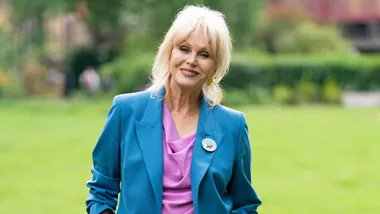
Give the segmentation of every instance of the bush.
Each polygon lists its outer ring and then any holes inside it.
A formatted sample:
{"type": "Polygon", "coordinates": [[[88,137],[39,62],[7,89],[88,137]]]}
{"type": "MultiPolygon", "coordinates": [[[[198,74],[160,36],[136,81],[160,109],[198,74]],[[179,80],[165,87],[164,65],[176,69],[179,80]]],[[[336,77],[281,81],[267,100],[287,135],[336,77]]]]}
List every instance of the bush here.
{"type": "Polygon", "coordinates": [[[313,83],[309,81],[300,81],[296,86],[296,99],[298,103],[311,103],[316,101],[317,99],[318,91],[318,87],[313,83]]]}
{"type": "Polygon", "coordinates": [[[119,59],[114,62],[104,65],[100,71],[103,75],[108,74],[112,74],[116,78],[117,84],[117,93],[124,93],[138,91],[146,87],[149,82],[149,77],[151,72],[154,56],[149,54],[144,55],[139,55],[132,57],[123,57],[119,59]]]}
{"type": "Polygon", "coordinates": [[[280,86],[275,86],[273,89],[273,93],[275,101],[280,104],[294,104],[296,100],[295,98],[295,94],[293,89],[287,86],[279,85],[280,86]]]}
{"type": "MultiPolygon", "coordinates": [[[[335,103],[339,102],[341,91],[363,91],[380,90],[380,62],[377,56],[353,56],[343,55],[303,56],[278,56],[274,57],[262,56],[255,57],[251,54],[237,55],[236,54],[231,64],[229,73],[223,80],[221,84],[226,93],[226,103],[233,104],[242,104],[246,103],[265,104],[276,102],[285,104],[306,103],[316,103],[320,102],[335,103]]],[[[102,74],[110,73],[115,76],[118,84],[118,93],[131,92],[140,90],[148,84],[152,65],[154,59],[153,54],[145,54],[120,58],[116,61],[105,65],[101,70],[102,74]]]]}
{"type": "Polygon", "coordinates": [[[48,71],[47,67],[36,61],[29,61],[24,64],[22,68],[21,79],[22,84],[25,91],[25,95],[29,97],[39,96],[50,92],[47,86],[46,81],[46,76],[48,71]]]}
{"type": "Polygon", "coordinates": [[[247,92],[251,104],[272,104],[275,102],[272,95],[270,91],[266,90],[265,88],[252,86],[250,87],[249,88],[247,92]]]}
{"type": "Polygon", "coordinates": [[[16,99],[23,98],[25,94],[24,87],[23,89],[23,84],[21,80],[18,76],[10,76],[7,84],[0,86],[0,98],[2,97],[10,99],[16,99]]]}
{"type": "Polygon", "coordinates": [[[19,42],[17,41],[16,36],[12,35],[11,30],[12,29],[5,28],[1,26],[0,27],[0,67],[2,67],[8,69],[14,67],[20,60],[20,54],[21,46],[19,42]]]}
{"type": "Polygon", "coordinates": [[[256,57],[252,56],[238,57],[234,59],[230,67],[230,71],[222,83],[226,90],[230,88],[246,89],[252,86],[264,88],[271,90],[278,85],[284,85],[293,88],[297,88],[301,81],[311,83],[317,88],[322,87],[327,80],[334,80],[341,90],[368,91],[380,89],[380,61],[377,56],[359,56],[325,55],[323,56],[289,56],[265,57],[256,57]]]}
{"type": "Polygon", "coordinates": [[[263,88],[255,87],[253,86],[249,88],[241,90],[237,89],[232,89],[225,91],[224,98],[222,102],[223,104],[230,105],[237,105],[258,104],[273,104],[274,102],[272,96],[269,91],[263,88]]]}
{"type": "Polygon", "coordinates": [[[223,87],[228,91],[229,89],[240,90],[247,90],[251,87],[261,88],[272,93],[276,102],[283,103],[314,103],[318,102],[335,103],[339,103],[341,91],[367,91],[380,90],[380,62],[377,56],[363,56],[341,55],[336,54],[332,55],[326,54],[322,56],[313,55],[309,56],[303,56],[293,55],[269,57],[265,56],[259,56],[255,57],[249,54],[235,56],[230,68],[230,72],[225,78],[222,83],[223,87]]]}
{"type": "Polygon", "coordinates": [[[327,80],[324,84],[322,88],[322,98],[325,103],[331,104],[335,104],[340,103],[341,97],[341,90],[334,80],[327,80]]]}
{"type": "Polygon", "coordinates": [[[248,91],[244,90],[228,90],[230,91],[226,91],[225,96],[222,102],[223,104],[228,106],[239,105],[245,105],[250,104],[252,103],[250,99],[248,91]]]}

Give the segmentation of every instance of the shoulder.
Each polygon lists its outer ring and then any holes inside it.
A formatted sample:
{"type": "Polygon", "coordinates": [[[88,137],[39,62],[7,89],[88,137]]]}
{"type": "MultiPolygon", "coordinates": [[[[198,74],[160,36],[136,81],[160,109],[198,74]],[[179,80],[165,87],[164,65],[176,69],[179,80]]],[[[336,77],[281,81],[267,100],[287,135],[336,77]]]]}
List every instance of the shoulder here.
{"type": "Polygon", "coordinates": [[[230,119],[234,121],[237,120],[239,121],[243,118],[241,117],[245,117],[244,113],[240,111],[224,106],[220,104],[218,105],[217,105],[213,108],[214,116],[219,117],[226,117],[226,119],[230,119]]]}
{"type": "Polygon", "coordinates": [[[220,125],[222,129],[224,129],[228,128],[229,130],[233,130],[238,132],[241,127],[246,125],[246,122],[245,115],[243,112],[218,104],[220,105],[216,105],[213,109],[213,117],[215,122],[220,125]]]}
{"type": "Polygon", "coordinates": [[[151,96],[151,92],[149,91],[142,91],[140,92],[128,93],[116,95],[113,100],[113,105],[117,106],[123,110],[144,110],[148,103],[151,96]]]}
{"type": "Polygon", "coordinates": [[[141,91],[139,92],[127,93],[116,95],[114,98],[115,101],[122,105],[124,105],[132,102],[133,101],[139,101],[139,102],[147,100],[145,101],[148,101],[149,100],[151,93],[150,91],[141,91]]]}

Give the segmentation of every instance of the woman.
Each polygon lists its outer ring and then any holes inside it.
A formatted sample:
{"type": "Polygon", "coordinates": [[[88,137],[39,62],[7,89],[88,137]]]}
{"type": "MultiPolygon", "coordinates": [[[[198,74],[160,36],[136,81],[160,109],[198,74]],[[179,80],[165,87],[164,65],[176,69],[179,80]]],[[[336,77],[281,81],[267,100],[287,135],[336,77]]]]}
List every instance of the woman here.
{"type": "Polygon", "coordinates": [[[220,105],[222,93],[219,83],[226,73],[230,62],[231,42],[229,31],[222,14],[204,7],[187,6],[179,12],[158,51],[152,71],[152,85],[147,91],[116,96],[110,110],[103,130],[93,152],[93,179],[86,184],[90,189],[86,203],[88,214],[113,213],[118,203],[118,194],[120,193],[118,213],[125,214],[139,213],[154,214],[185,214],[198,213],[202,214],[245,213],[257,213],[257,208],[261,202],[251,185],[251,173],[250,168],[251,150],[246,122],[243,114],[220,105]]]}

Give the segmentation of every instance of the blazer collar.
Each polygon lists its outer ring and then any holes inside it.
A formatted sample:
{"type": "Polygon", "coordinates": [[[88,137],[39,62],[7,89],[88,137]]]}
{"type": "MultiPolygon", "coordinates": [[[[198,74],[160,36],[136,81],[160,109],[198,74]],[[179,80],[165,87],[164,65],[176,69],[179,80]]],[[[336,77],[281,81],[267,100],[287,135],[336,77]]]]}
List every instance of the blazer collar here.
{"type": "MultiPolygon", "coordinates": [[[[165,92],[165,88],[161,87],[157,93],[152,95],[151,96],[143,117],[140,123],[153,127],[158,122],[162,122],[162,113],[163,101],[165,92]]],[[[200,113],[198,121],[198,125],[197,132],[201,131],[202,132],[209,135],[213,135],[217,133],[215,126],[213,117],[212,112],[213,108],[209,105],[206,97],[201,93],[200,113]]]]}
{"type": "Polygon", "coordinates": [[[151,93],[143,118],[139,121],[135,121],[135,127],[142,154],[152,187],[157,207],[157,213],[161,213],[162,205],[162,195],[163,187],[162,189],[163,179],[163,161],[162,146],[163,136],[162,113],[164,89],[163,86],[154,97],[151,93]]]}
{"type": "Polygon", "coordinates": [[[143,117],[141,121],[143,123],[152,127],[158,122],[162,122],[162,113],[163,101],[165,92],[165,88],[161,87],[157,92],[158,93],[152,93],[151,92],[149,101],[143,117]]]}
{"type": "MultiPolygon", "coordinates": [[[[213,114],[214,110],[208,103],[207,99],[203,96],[201,101],[197,132],[196,133],[196,138],[194,143],[190,174],[191,176],[191,184],[193,200],[194,208],[197,209],[198,207],[198,197],[199,189],[201,182],[205,175],[216,153],[222,142],[223,135],[217,127],[215,123],[214,116],[213,114]],[[216,144],[216,150],[212,152],[209,152],[204,149],[202,145],[202,141],[207,138],[212,139],[216,144]]],[[[195,211],[195,213],[199,213],[199,211],[195,211]]]]}

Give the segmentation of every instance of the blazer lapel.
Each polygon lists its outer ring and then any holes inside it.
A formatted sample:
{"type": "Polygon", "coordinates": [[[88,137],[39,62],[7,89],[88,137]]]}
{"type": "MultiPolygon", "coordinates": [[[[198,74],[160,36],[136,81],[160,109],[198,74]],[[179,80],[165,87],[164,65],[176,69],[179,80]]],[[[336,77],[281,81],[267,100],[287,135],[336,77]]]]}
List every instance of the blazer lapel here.
{"type": "Polygon", "coordinates": [[[200,117],[199,115],[198,126],[195,140],[191,165],[191,184],[192,192],[194,207],[198,207],[198,196],[199,186],[209,167],[214,157],[214,156],[221,144],[223,135],[216,130],[212,113],[212,109],[204,97],[201,102],[200,117]],[[215,141],[216,145],[216,150],[212,152],[209,152],[204,149],[202,145],[202,139],[209,138],[215,141]]]}
{"type": "Polygon", "coordinates": [[[145,163],[145,164],[150,180],[154,193],[155,199],[158,206],[158,210],[161,210],[162,204],[163,166],[162,143],[163,138],[162,137],[163,130],[162,121],[162,99],[164,91],[163,87],[159,92],[155,98],[150,98],[149,102],[145,111],[145,113],[141,121],[135,121],[135,126],[138,139],[145,163]]]}

